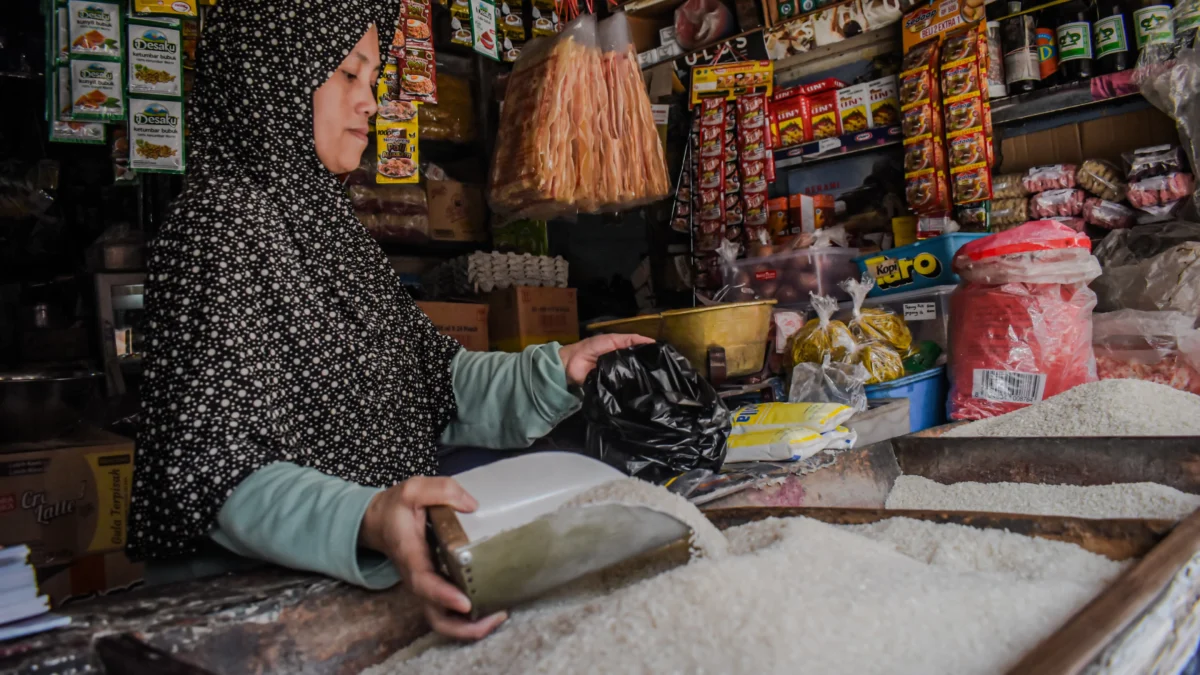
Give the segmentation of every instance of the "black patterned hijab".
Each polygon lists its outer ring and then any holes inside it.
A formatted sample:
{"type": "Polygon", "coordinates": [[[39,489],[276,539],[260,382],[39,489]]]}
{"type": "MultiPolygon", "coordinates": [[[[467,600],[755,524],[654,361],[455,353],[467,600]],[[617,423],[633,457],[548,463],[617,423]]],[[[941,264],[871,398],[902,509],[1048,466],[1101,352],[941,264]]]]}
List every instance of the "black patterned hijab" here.
{"type": "Polygon", "coordinates": [[[412,476],[436,472],[435,441],[456,411],[449,366],[459,344],[437,333],[403,288],[384,255],[355,216],[337,178],[319,163],[313,136],[313,96],[372,24],[379,27],[381,56],[386,52],[400,8],[400,0],[222,0],[209,17],[200,44],[198,74],[189,112],[191,163],[187,186],[150,250],[146,302],[147,341],[142,428],[138,442],[128,550],[137,559],[187,553],[214,527],[217,513],[234,488],[255,470],[277,461],[288,461],[368,486],[389,486],[412,476]]]}

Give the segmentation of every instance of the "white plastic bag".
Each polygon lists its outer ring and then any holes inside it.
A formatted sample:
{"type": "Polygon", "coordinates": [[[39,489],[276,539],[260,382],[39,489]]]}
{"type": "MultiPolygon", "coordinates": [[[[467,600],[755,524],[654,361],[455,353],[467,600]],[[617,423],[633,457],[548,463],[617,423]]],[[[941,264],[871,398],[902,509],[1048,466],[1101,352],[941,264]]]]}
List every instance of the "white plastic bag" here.
{"type": "Polygon", "coordinates": [[[870,373],[859,363],[832,362],[827,354],[821,364],[808,362],[798,364],[793,368],[788,400],[793,403],[806,402],[827,402],[847,405],[857,412],[865,411],[867,407],[867,400],[865,392],[865,382],[870,379],[870,373]]]}

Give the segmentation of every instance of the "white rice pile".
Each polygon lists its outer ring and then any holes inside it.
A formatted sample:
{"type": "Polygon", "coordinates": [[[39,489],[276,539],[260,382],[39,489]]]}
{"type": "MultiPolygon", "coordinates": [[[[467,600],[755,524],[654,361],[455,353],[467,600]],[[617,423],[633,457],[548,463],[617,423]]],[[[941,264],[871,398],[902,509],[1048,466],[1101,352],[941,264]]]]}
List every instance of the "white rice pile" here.
{"type": "Polygon", "coordinates": [[[1200,496],[1188,494],[1167,486],[1154,483],[1139,483],[1092,486],[1050,485],[1027,483],[990,483],[964,482],[945,485],[920,476],[899,476],[885,503],[888,509],[954,510],[1043,515],[1056,515],[1089,518],[1154,518],[1180,520],[1200,506],[1200,496]]]}
{"type": "Polygon", "coordinates": [[[475,644],[457,645],[432,637],[367,671],[369,675],[617,672],[621,673],[782,673],[863,674],[998,673],[1006,670],[1105,586],[1121,566],[1066,544],[965,528],[896,523],[858,528],[862,535],[805,518],[761,521],[727,531],[729,555],[699,559],[653,576],[607,580],[602,594],[593,583],[516,610],[495,634],[475,644]]]}
{"type": "Polygon", "coordinates": [[[692,527],[692,536],[690,542],[693,555],[716,557],[726,554],[727,546],[726,538],[699,510],[696,506],[679,496],[653,484],[633,478],[627,478],[608,482],[584,491],[563,505],[567,507],[613,503],[645,506],[672,516],[692,527]]]}
{"type": "Polygon", "coordinates": [[[944,435],[950,437],[994,436],[1006,437],[1073,436],[1133,436],[1200,435],[1200,396],[1155,383],[1130,379],[1110,379],[1081,385],[1031,406],[997,417],[981,420],[952,429],[944,435]]]}

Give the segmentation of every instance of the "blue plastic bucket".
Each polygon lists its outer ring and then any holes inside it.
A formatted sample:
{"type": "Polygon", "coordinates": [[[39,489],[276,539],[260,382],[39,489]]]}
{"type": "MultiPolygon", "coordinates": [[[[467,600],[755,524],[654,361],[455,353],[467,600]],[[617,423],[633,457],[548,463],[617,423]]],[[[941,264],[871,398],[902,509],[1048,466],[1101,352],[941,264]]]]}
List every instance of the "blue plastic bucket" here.
{"type": "Polygon", "coordinates": [[[939,366],[929,370],[885,383],[865,386],[865,392],[869,401],[884,399],[908,398],[910,407],[910,433],[940,425],[946,423],[946,401],[948,389],[944,366],[939,366]]]}
{"type": "Polygon", "coordinates": [[[854,258],[860,273],[866,273],[875,279],[876,285],[870,292],[869,296],[874,297],[944,285],[958,284],[959,276],[953,273],[951,264],[954,256],[962,246],[972,240],[990,236],[986,233],[952,233],[924,240],[908,245],[854,258]]]}

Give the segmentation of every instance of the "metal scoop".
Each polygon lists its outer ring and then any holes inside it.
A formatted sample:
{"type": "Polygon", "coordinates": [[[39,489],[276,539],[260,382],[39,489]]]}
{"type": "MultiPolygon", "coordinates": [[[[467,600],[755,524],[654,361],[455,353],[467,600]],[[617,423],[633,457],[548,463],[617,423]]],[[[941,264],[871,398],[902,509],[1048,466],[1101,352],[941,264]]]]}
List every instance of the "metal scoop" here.
{"type": "Polygon", "coordinates": [[[444,574],[472,600],[471,617],[476,619],[509,608],[590,573],[687,538],[690,534],[690,526],[667,514],[647,507],[618,504],[605,504],[559,508],[582,491],[626,476],[598,460],[572,453],[546,452],[514,457],[458,474],[455,478],[480,504],[472,514],[461,514],[446,506],[429,509],[435,553],[444,574]]]}

